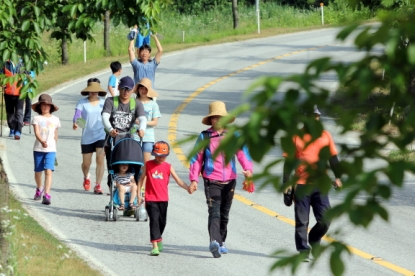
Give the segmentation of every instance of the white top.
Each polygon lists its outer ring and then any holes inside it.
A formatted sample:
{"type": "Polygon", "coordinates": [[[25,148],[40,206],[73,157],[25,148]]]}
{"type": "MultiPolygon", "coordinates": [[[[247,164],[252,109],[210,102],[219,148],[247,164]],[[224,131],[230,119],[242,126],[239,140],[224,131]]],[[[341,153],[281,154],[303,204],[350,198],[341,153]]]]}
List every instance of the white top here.
{"type": "Polygon", "coordinates": [[[43,148],[42,144],[36,139],[35,141],[33,150],[39,152],[56,152],[55,130],[61,126],[59,118],[53,115],[50,117],[45,117],[41,115],[33,117],[32,121],[32,125],[39,125],[39,132],[42,140],[47,142],[47,147],[43,148]]]}

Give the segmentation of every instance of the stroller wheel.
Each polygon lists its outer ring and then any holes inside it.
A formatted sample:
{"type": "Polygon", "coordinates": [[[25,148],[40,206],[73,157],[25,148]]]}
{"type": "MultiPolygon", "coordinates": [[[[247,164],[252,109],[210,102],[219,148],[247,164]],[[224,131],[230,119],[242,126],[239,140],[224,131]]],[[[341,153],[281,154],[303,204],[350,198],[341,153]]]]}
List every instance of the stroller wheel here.
{"type": "Polygon", "coordinates": [[[108,221],[109,219],[109,208],[107,205],[105,208],[105,221],[108,221]]]}
{"type": "Polygon", "coordinates": [[[138,209],[137,207],[134,211],[134,216],[136,219],[136,221],[139,221],[138,209]]]}
{"type": "Polygon", "coordinates": [[[116,221],[117,221],[118,210],[115,208],[114,207],[113,214],[113,220],[116,221]]]}

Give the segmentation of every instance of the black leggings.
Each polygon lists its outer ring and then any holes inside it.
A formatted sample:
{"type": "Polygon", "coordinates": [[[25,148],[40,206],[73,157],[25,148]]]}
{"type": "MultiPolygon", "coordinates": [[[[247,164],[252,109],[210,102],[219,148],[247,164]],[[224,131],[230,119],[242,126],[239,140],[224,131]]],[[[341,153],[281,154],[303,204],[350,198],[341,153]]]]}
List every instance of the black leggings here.
{"type": "Polygon", "coordinates": [[[163,202],[152,202],[150,201],[145,203],[146,205],[146,209],[150,220],[149,224],[150,228],[150,241],[153,242],[158,242],[162,241],[162,235],[164,231],[167,221],[167,213],[168,203],[167,201],[163,202]]]}

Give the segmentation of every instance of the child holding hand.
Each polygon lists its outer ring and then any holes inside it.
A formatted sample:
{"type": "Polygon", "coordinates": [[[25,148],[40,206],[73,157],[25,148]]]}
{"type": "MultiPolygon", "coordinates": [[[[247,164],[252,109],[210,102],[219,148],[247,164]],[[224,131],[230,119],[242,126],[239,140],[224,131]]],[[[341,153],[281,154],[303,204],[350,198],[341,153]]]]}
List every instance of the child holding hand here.
{"type": "MultiPolygon", "coordinates": [[[[145,205],[150,221],[150,240],[153,247],[151,251],[151,256],[158,256],[163,249],[162,239],[162,235],[166,226],[168,202],[169,198],[168,193],[168,187],[170,176],[171,175],[179,186],[187,190],[190,195],[189,186],[180,179],[171,165],[165,161],[170,151],[169,144],[163,141],[160,141],[155,143],[151,154],[156,158],[146,162],[141,177],[140,177],[138,190],[140,191],[146,178],[145,187],[145,205]]],[[[138,196],[140,205],[143,200],[140,194],[138,196]]]]}

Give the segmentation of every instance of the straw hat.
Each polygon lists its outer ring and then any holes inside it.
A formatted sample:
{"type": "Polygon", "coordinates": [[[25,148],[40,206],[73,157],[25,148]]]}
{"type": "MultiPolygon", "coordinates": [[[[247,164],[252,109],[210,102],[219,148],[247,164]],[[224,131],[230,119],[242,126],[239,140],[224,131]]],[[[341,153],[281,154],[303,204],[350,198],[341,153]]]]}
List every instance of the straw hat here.
{"type": "MultiPolygon", "coordinates": [[[[147,95],[149,98],[153,98],[158,97],[158,93],[152,89],[152,83],[150,79],[146,78],[142,78],[138,85],[141,86],[139,85],[146,87],[148,91],[147,95]]],[[[139,97],[139,92],[137,88],[137,94],[139,97]]]]}
{"type": "MultiPolygon", "coordinates": [[[[206,125],[211,125],[211,122],[210,117],[215,116],[228,116],[229,114],[227,113],[225,103],[220,101],[214,101],[216,102],[212,102],[209,106],[209,114],[205,117],[202,119],[202,123],[206,125]]],[[[232,119],[228,122],[231,123],[236,119],[233,116],[232,119]]]]}
{"type": "Polygon", "coordinates": [[[58,110],[59,109],[54,103],[53,105],[52,98],[47,94],[41,94],[38,99],[38,102],[37,102],[31,106],[33,111],[36,111],[36,108],[39,104],[44,103],[51,105],[54,108],[50,111],[51,113],[58,110]]]}
{"type": "Polygon", "coordinates": [[[98,95],[102,97],[104,97],[108,94],[107,93],[104,89],[100,87],[100,83],[96,82],[90,82],[86,88],[81,91],[81,95],[86,96],[90,95],[89,94],[89,92],[98,92],[98,95]]]}

